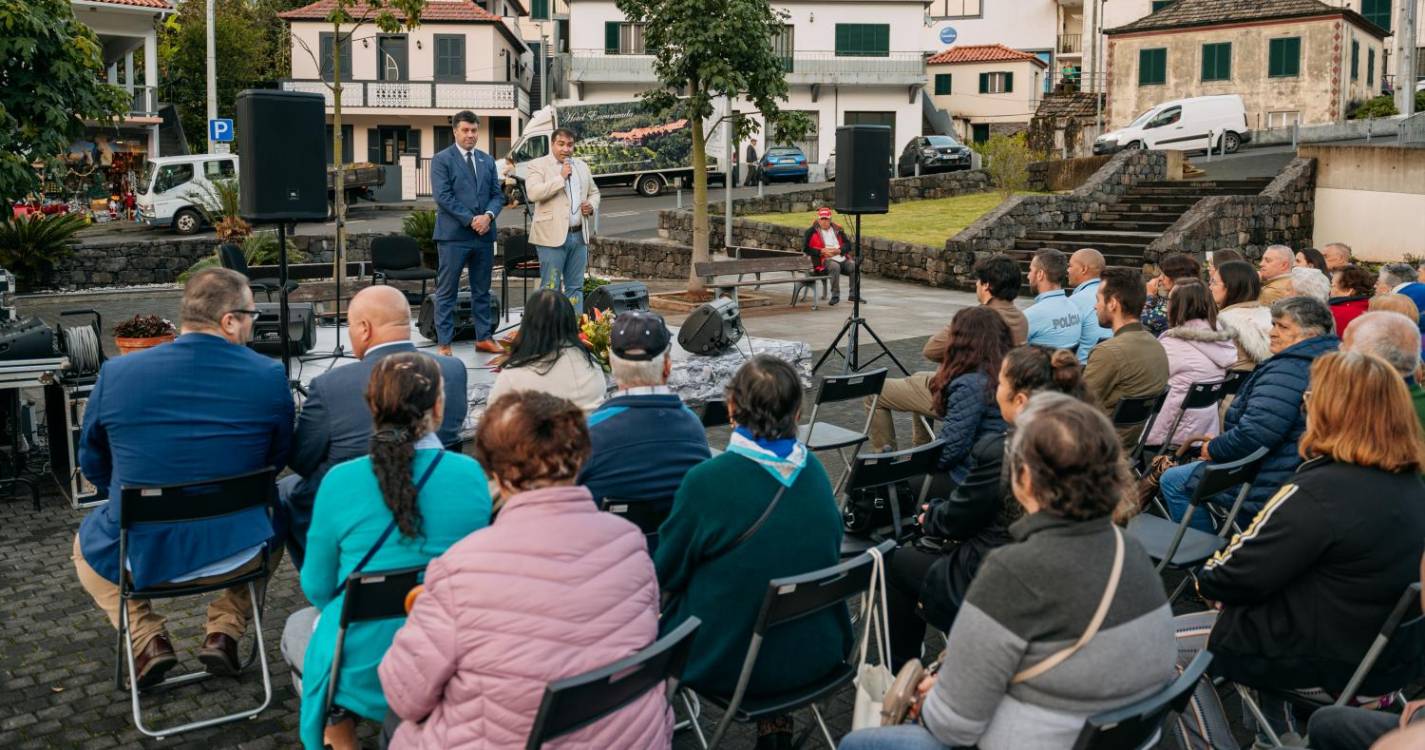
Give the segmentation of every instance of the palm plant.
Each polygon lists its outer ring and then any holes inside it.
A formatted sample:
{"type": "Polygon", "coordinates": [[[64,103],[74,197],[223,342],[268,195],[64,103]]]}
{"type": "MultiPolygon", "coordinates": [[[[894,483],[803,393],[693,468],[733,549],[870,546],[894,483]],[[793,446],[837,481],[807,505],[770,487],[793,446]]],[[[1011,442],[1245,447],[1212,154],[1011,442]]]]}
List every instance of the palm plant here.
{"type": "Polygon", "coordinates": [[[18,284],[27,290],[52,272],[56,263],[72,252],[68,242],[75,233],[87,225],[87,221],[81,214],[64,214],[36,215],[0,220],[0,266],[16,275],[18,284]]]}
{"type": "Polygon", "coordinates": [[[420,247],[422,258],[427,267],[435,269],[438,257],[436,244],[433,238],[436,221],[436,212],[432,210],[418,210],[410,212],[403,220],[402,225],[403,233],[416,240],[420,247]]]}
{"type": "Polygon", "coordinates": [[[208,184],[202,184],[196,188],[196,194],[191,196],[209,224],[213,225],[218,239],[225,242],[241,240],[252,233],[252,228],[240,215],[240,190],[238,178],[220,180],[213,180],[208,184]]]}
{"type": "MultiPolygon", "coordinates": [[[[270,231],[250,234],[242,240],[241,247],[248,267],[263,265],[275,265],[279,260],[277,239],[275,233],[270,231]]],[[[178,276],[178,282],[184,282],[195,273],[206,268],[220,266],[220,259],[217,249],[213,254],[203,257],[178,276]]],[[[306,254],[297,248],[294,242],[289,238],[287,242],[288,259],[290,263],[306,262],[307,258],[306,254]]]]}

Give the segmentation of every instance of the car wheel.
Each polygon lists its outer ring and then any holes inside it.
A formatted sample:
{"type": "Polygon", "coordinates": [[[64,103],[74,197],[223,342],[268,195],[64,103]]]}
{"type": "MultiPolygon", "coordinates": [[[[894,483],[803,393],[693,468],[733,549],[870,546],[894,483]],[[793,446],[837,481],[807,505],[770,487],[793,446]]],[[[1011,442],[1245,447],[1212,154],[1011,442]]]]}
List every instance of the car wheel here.
{"type": "Polygon", "coordinates": [[[1135,150],[1144,148],[1144,144],[1140,141],[1133,141],[1124,146],[1124,150],[1135,150]]]}
{"type": "Polygon", "coordinates": [[[197,210],[190,208],[185,208],[176,213],[173,220],[173,228],[175,232],[181,235],[191,235],[196,233],[202,228],[202,219],[201,215],[197,210]]]}
{"type": "Polygon", "coordinates": [[[1227,153],[1231,154],[1237,152],[1241,144],[1241,137],[1236,133],[1231,131],[1227,131],[1222,138],[1222,148],[1227,153]]]}
{"type": "Polygon", "coordinates": [[[645,175],[638,180],[636,188],[640,195],[647,197],[655,197],[662,193],[663,186],[662,180],[656,175],[645,175]]]}

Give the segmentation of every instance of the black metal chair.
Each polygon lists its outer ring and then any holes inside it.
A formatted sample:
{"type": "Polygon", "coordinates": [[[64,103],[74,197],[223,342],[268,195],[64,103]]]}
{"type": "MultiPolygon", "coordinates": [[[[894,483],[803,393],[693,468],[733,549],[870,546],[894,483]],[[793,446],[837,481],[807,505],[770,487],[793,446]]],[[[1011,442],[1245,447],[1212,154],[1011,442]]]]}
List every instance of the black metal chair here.
{"type": "Polygon", "coordinates": [[[1158,455],[1162,455],[1172,448],[1172,440],[1187,411],[1217,406],[1225,396],[1236,392],[1242,373],[1238,372],[1229,372],[1222,380],[1199,382],[1190,385],[1182,400],[1180,410],[1167,433],[1168,437],[1159,448],[1158,455]]]}
{"type": "MultiPolygon", "coordinates": [[[[848,654],[847,660],[829,673],[803,686],[777,694],[747,698],[746,693],[762,645],[769,631],[780,625],[833,607],[844,606],[847,599],[866,593],[871,581],[873,558],[864,553],[840,564],[802,575],[771,580],[768,584],[762,607],[755,624],[736,687],[731,695],[717,695],[684,689],[680,695],[690,716],[697,716],[690,694],[699,696],[720,707],[724,712],[709,742],[697,721],[691,724],[702,748],[716,748],[732,722],[747,723],[775,716],[785,715],[809,707],[830,748],[836,745],[817,704],[832,697],[855,678],[854,654],[848,654]]],[[[895,547],[895,541],[886,541],[878,547],[888,559],[895,547]]],[[[799,740],[804,740],[811,730],[809,725],[799,740]]]]}
{"type": "Polygon", "coordinates": [[[513,277],[522,279],[522,289],[521,308],[528,297],[528,282],[530,278],[537,279],[542,276],[537,251],[526,235],[518,234],[501,241],[502,260],[501,291],[501,303],[507,319],[510,307],[508,299],[508,280],[513,277]]]}
{"type": "Polygon", "coordinates": [[[1171,714],[1183,712],[1191,698],[1194,690],[1210,664],[1213,654],[1202,650],[1173,682],[1155,694],[1122,708],[1093,715],[1088,718],[1074,745],[1072,750],[1145,750],[1156,746],[1161,737],[1164,723],[1171,714]]]}
{"type": "MultiPolygon", "coordinates": [[[[264,292],[268,302],[273,301],[272,293],[284,289],[278,277],[269,277],[253,278],[243,251],[239,246],[229,243],[225,243],[219,246],[219,259],[221,267],[236,271],[247,277],[250,288],[255,292],[264,292]]],[[[289,295],[300,286],[297,282],[289,279],[284,290],[289,295]]]]}
{"type": "MultiPolygon", "coordinates": [[[[262,633],[262,615],[265,584],[271,572],[269,547],[263,546],[258,567],[215,582],[166,584],[140,589],[135,587],[127,565],[119,565],[119,624],[117,636],[115,680],[117,688],[123,691],[125,664],[130,676],[128,687],[135,726],[143,735],[160,738],[256,716],[271,703],[272,687],[262,633]],[[149,729],[143,722],[134,651],[129,629],[128,603],[132,600],[155,600],[194,596],[244,585],[248,588],[252,609],[253,646],[247,657],[239,662],[239,672],[259,660],[264,690],[263,702],[254,708],[160,729],[149,729]]],[[[125,486],[120,491],[118,560],[128,560],[132,532],[139,527],[202,522],[258,509],[272,510],[276,497],[275,470],[269,467],[241,475],[173,485],[151,487],[125,486]]],[[[202,670],[169,677],[144,689],[170,688],[207,679],[214,675],[202,670]]]]}
{"type": "Polygon", "coordinates": [[[852,466],[852,459],[846,454],[847,449],[857,450],[868,438],[869,427],[883,386],[887,376],[887,369],[881,368],[864,372],[822,377],[819,384],[809,422],[798,429],[798,439],[814,452],[836,450],[844,462],[847,471],[837,488],[838,493],[844,484],[852,466]],[[823,404],[862,399],[869,396],[873,399],[866,411],[866,419],[859,432],[818,420],[820,408],[823,404]]]}
{"type": "Polygon", "coordinates": [[[1168,393],[1166,389],[1160,393],[1134,397],[1126,397],[1119,400],[1112,415],[1112,423],[1115,428],[1119,429],[1142,425],[1135,442],[1127,457],[1130,465],[1137,472],[1147,438],[1167,397],[1168,393]]]}
{"type": "Polygon", "coordinates": [[[405,568],[353,573],[347,577],[343,605],[340,616],[331,669],[323,706],[323,717],[330,713],[337,691],[346,635],[349,627],[354,623],[403,618],[407,615],[405,604],[408,593],[418,585],[425,571],[425,565],[405,568]]]}
{"type": "Polygon", "coordinates": [[[538,750],[546,743],[593,724],[628,705],[666,682],[668,697],[676,693],[700,620],[691,616],[675,629],[640,652],[595,671],[555,681],[547,686],[526,743],[526,750],[538,750]]]}
{"type": "MultiPolygon", "coordinates": [[[[940,454],[945,442],[938,439],[921,446],[896,452],[856,455],[846,483],[846,494],[886,489],[886,497],[877,496],[874,505],[877,511],[887,503],[891,517],[890,540],[903,540],[909,525],[902,517],[901,484],[920,482],[920,488],[913,501],[912,508],[918,508],[927,496],[940,454]]],[[[873,531],[871,537],[843,536],[842,557],[860,554],[880,541],[876,534],[879,529],[873,531]]]]}
{"type": "MultiPolygon", "coordinates": [[[[710,399],[703,404],[699,413],[701,424],[706,429],[731,425],[731,420],[725,399],[710,399]]],[[[723,451],[716,448],[709,448],[712,456],[720,455],[723,451]]]]}
{"type": "Polygon", "coordinates": [[[406,298],[414,305],[419,305],[427,295],[427,284],[437,278],[437,271],[423,267],[419,243],[413,238],[402,235],[389,235],[376,238],[371,242],[372,284],[387,284],[390,280],[403,281],[420,281],[422,286],[419,296],[413,299],[408,293],[406,298]]]}
{"type": "MultiPolygon", "coordinates": [[[[623,518],[634,524],[644,533],[645,537],[656,537],[660,527],[671,511],[672,499],[648,500],[631,500],[609,497],[604,497],[600,509],[623,518]]],[[[654,540],[649,539],[651,550],[654,540]]]]}

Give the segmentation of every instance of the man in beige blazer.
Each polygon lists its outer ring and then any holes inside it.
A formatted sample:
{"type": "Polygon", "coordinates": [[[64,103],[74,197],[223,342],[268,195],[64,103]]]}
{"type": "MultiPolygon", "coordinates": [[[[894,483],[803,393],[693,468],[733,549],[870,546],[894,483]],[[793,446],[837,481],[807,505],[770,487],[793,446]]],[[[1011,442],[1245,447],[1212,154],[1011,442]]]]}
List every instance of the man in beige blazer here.
{"type": "Polygon", "coordinates": [[[569,299],[578,312],[582,312],[584,275],[587,262],[587,243],[592,236],[601,195],[585,161],[573,157],[575,138],[570,130],[559,128],[551,136],[551,154],[530,162],[526,179],[526,196],[534,205],[534,215],[530,230],[530,241],[536,248],[540,264],[542,288],[553,288],[569,299]]]}

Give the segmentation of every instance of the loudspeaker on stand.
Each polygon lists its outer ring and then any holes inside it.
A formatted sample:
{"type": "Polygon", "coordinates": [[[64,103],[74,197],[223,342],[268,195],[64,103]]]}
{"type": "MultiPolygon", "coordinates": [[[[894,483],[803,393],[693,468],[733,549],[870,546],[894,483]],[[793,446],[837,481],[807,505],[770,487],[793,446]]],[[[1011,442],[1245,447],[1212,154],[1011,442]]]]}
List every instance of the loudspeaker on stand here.
{"type": "Polygon", "coordinates": [[[836,133],[837,172],[835,186],[835,208],[838,212],[854,214],[880,214],[889,212],[891,141],[891,128],[883,125],[852,125],[838,127],[836,133]]]}
{"type": "Polygon", "coordinates": [[[253,222],[325,221],[328,213],[325,129],[325,99],[321,94],[270,90],[244,90],[236,98],[236,136],[238,151],[242,158],[240,188],[242,217],[253,222]]]}

